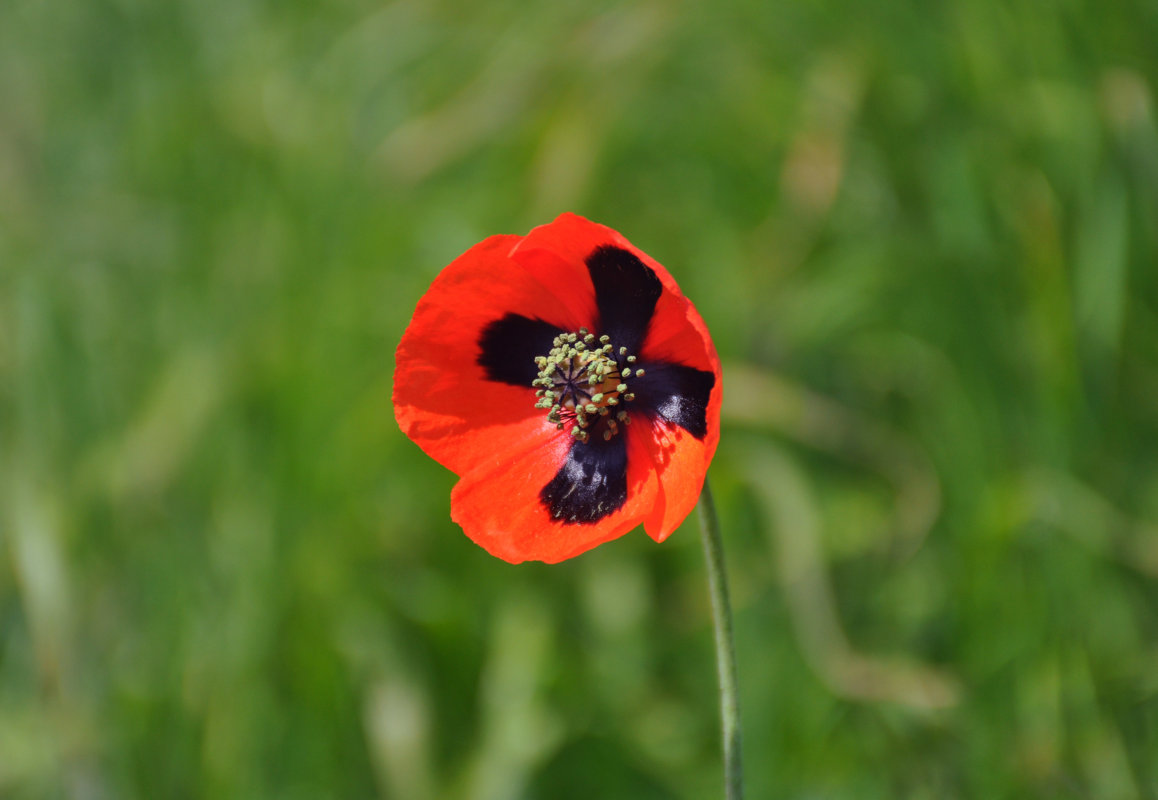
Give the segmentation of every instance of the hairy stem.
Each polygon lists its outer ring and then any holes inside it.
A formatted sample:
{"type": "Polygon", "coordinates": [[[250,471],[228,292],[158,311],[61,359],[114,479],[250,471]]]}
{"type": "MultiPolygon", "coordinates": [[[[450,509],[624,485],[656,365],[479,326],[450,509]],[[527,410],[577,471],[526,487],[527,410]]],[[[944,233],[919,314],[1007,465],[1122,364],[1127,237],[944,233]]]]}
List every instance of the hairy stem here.
{"type": "Polygon", "coordinates": [[[725,789],[726,800],[740,800],[743,796],[742,780],[741,729],[736,672],[736,661],[732,618],[718,517],[709,484],[706,478],[697,508],[706,562],[713,613],[720,693],[725,789]]]}

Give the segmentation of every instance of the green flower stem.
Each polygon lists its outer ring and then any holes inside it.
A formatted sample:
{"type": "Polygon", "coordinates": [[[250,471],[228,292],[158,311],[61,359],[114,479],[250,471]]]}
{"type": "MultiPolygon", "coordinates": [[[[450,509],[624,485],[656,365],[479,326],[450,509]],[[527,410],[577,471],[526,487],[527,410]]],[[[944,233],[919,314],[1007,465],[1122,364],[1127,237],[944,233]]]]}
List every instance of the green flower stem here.
{"type": "Polygon", "coordinates": [[[720,692],[725,787],[727,800],[741,800],[743,796],[742,779],[741,734],[733,627],[718,516],[708,481],[705,479],[700,499],[697,506],[705,555],[713,613],[720,692]]]}

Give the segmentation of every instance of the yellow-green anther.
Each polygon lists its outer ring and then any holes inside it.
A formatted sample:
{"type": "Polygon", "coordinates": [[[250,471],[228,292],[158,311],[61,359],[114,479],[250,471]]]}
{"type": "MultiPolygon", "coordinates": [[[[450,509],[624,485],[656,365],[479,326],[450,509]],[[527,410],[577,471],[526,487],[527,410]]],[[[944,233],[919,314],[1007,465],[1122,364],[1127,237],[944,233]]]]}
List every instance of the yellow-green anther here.
{"type": "Polygon", "coordinates": [[[570,424],[570,435],[582,442],[588,442],[588,431],[596,428],[606,440],[617,434],[619,423],[626,424],[630,421],[625,412],[614,408],[636,397],[629,392],[626,380],[633,374],[631,369],[620,369],[621,364],[635,361],[636,357],[627,353],[627,347],[614,347],[608,334],[597,336],[583,327],[577,332],[561,333],[553,338],[553,345],[548,354],[534,357],[539,373],[531,383],[535,388],[536,408],[548,409],[548,420],[562,431],[570,424]],[[600,429],[599,419],[617,411],[600,429]],[[604,390],[603,386],[615,386],[614,390],[604,390]]]}

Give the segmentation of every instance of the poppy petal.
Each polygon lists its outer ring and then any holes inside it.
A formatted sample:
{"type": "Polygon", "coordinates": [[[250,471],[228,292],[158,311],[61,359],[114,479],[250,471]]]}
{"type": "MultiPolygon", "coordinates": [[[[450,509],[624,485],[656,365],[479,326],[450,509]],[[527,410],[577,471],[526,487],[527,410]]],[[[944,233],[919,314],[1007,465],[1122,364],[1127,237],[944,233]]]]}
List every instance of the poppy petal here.
{"type": "Polygon", "coordinates": [[[625,437],[616,436],[607,441],[576,442],[570,449],[566,460],[554,477],[540,492],[540,500],[547,506],[552,517],[568,523],[593,523],[605,518],[623,506],[627,497],[627,452],[625,437]]]}
{"type": "Polygon", "coordinates": [[[573,214],[563,214],[552,223],[534,228],[511,250],[510,257],[524,268],[528,274],[546,286],[560,287],[560,301],[566,305],[573,318],[584,320],[582,325],[591,328],[597,317],[594,288],[584,260],[599,247],[607,245],[631,247],[624,238],[613,230],[573,214]]]}
{"type": "MultiPolygon", "coordinates": [[[[573,439],[549,426],[524,437],[509,449],[495,448],[489,458],[459,480],[451,494],[451,516],[471,539],[494,555],[512,563],[533,560],[557,563],[624,534],[641,524],[655,508],[659,485],[654,469],[644,460],[628,461],[626,500],[618,510],[591,523],[570,522],[555,518],[541,496],[546,484],[561,472],[560,465],[566,462],[573,439]]],[[[641,443],[637,447],[642,453],[647,447],[641,443]]]]}
{"type": "Polygon", "coordinates": [[[720,372],[720,363],[706,325],[693,305],[683,296],[665,290],[657,303],[648,335],[638,355],[641,361],[683,364],[716,374],[718,379],[720,372]]]}
{"type": "MultiPolygon", "coordinates": [[[[633,245],[620,232],[571,213],[564,213],[548,224],[534,228],[511,253],[511,258],[524,266],[530,274],[548,285],[570,285],[576,289],[564,298],[576,305],[586,320],[594,318],[595,292],[586,264],[588,257],[601,248],[609,247],[626,250],[633,255],[659,279],[662,290],[654,307],[645,337],[636,353],[643,360],[682,363],[719,374],[719,364],[707,327],[693,305],[682,293],[676,281],[663,265],[633,245]]],[[[627,345],[616,341],[617,347],[627,345]]]]}
{"type": "MultiPolygon", "coordinates": [[[[645,532],[657,542],[662,542],[674,532],[695,507],[701,492],[707,469],[716,448],[718,435],[699,440],[680,427],[663,422],[657,422],[651,429],[649,436],[636,436],[632,442],[639,450],[631,452],[631,458],[655,464],[660,487],[653,506],[644,521],[645,532]]],[[[637,426],[632,426],[632,434],[637,433],[637,426]]]]}
{"type": "Polygon", "coordinates": [[[606,245],[596,249],[585,260],[594,288],[599,315],[598,331],[602,334],[606,334],[615,345],[625,347],[631,353],[637,352],[647,333],[654,309],[663,289],[662,284],[655,272],[630,251],[621,247],[606,245]]]}
{"type": "Polygon", "coordinates": [[[643,410],[681,427],[698,439],[703,439],[708,431],[707,412],[716,378],[713,373],[679,364],[661,362],[644,364],[643,376],[631,378],[631,387],[637,396],[636,404],[643,410]]]}
{"type": "Polygon", "coordinates": [[[533,359],[550,351],[554,338],[565,331],[545,321],[516,314],[508,314],[487,324],[480,334],[478,364],[484,369],[487,379],[525,388],[530,387],[538,375],[539,368],[533,359]]]}
{"type": "Polygon", "coordinates": [[[485,459],[501,444],[523,436],[536,427],[556,432],[535,404],[529,379],[524,388],[489,378],[485,367],[479,363],[483,333],[488,325],[510,313],[531,319],[549,315],[555,324],[572,330],[590,322],[590,318],[573,318],[571,308],[508,256],[521,237],[496,235],[471,248],[441,272],[420,302],[397,350],[393,398],[396,416],[402,430],[436,461],[460,475],[485,459]]]}
{"type": "Polygon", "coordinates": [[[594,296],[586,264],[587,257],[600,247],[609,246],[624,248],[641,255],[624,237],[615,230],[570,213],[564,213],[548,224],[533,228],[511,253],[511,257],[520,263],[533,275],[550,285],[571,284],[575,286],[586,285],[593,306],[594,296]]]}

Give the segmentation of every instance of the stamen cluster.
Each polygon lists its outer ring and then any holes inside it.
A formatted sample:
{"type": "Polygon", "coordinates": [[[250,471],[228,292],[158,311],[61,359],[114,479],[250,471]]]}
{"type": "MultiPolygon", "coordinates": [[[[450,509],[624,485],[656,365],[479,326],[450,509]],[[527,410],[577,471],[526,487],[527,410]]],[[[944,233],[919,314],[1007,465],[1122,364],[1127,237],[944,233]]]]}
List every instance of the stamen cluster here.
{"type": "Polygon", "coordinates": [[[571,435],[583,442],[588,442],[592,433],[599,434],[608,441],[620,431],[620,425],[630,425],[630,416],[620,403],[633,401],[636,395],[628,389],[627,379],[644,375],[644,369],[632,369],[637,357],[628,353],[626,347],[615,348],[606,334],[597,338],[584,327],[577,332],[561,334],[554,339],[549,354],[534,358],[540,372],[532,384],[537,387],[535,408],[548,410],[548,420],[562,430],[571,422],[571,435]]]}

